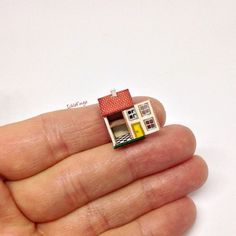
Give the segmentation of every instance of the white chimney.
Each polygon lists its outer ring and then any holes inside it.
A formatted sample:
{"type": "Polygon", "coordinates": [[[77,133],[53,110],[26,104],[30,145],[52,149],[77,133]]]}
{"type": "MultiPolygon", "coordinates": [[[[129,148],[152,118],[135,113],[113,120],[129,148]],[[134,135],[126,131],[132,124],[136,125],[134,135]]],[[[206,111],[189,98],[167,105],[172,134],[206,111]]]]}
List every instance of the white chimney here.
{"type": "Polygon", "coordinates": [[[111,90],[111,95],[112,97],[117,96],[116,90],[114,89],[111,90]]]}

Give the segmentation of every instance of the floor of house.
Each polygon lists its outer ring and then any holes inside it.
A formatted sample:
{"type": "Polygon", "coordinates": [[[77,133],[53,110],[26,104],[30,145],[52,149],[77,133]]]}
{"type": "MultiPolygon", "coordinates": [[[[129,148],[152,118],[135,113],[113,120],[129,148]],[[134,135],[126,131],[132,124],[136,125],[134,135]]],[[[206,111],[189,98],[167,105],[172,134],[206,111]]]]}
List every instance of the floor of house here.
{"type": "Polygon", "coordinates": [[[130,134],[125,134],[117,138],[116,139],[116,144],[119,144],[124,143],[128,141],[132,140],[132,138],[130,134]]]}
{"type": "Polygon", "coordinates": [[[123,135],[115,140],[118,140],[116,141],[116,145],[114,147],[115,149],[119,147],[124,146],[127,144],[132,143],[145,138],[145,136],[143,136],[136,138],[131,138],[130,134],[127,134],[123,135]]]}

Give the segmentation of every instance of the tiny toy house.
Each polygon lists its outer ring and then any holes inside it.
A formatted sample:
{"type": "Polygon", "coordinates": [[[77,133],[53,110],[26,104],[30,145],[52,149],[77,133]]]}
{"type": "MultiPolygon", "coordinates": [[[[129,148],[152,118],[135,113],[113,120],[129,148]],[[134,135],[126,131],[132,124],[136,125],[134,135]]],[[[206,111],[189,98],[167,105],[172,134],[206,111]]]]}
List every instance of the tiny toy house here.
{"type": "Polygon", "coordinates": [[[103,117],[114,147],[117,148],[136,141],[145,138],[145,136],[155,132],[159,130],[159,125],[152,108],[150,100],[147,100],[137,104],[134,104],[132,98],[128,89],[117,92],[114,90],[111,91],[111,94],[98,99],[100,109],[102,117],[103,117]]]}

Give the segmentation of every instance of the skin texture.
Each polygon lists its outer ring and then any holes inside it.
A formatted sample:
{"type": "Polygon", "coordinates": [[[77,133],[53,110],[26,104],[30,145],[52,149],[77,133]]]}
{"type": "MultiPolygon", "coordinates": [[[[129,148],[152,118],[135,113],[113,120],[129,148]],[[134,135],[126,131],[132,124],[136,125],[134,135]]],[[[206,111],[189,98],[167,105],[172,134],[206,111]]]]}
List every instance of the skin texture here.
{"type": "Polygon", "coordinates": [[[160,131],[149,136],[143,140],[115,150],[113,149],[103,120],[100,115],[98,105],[93,105],[82,108],[52,112],[13,124],[0,127],[0,235],[7,236],[49,236],[54,235],[117,236],[121,235],[138,236],[179,236],[185,234],[192,225],[196,215],[196,211],[193,201],[186,196],[200,187],[207,178],[207,167],[203,159],[195,155],[196,142],[193,133],[186,127],[179,125],[164,126],[165,120],[165,112],[161,103],[153,98],[143,97],[135,97],[135,103],[150,99],[161,127],[160,131]]]}

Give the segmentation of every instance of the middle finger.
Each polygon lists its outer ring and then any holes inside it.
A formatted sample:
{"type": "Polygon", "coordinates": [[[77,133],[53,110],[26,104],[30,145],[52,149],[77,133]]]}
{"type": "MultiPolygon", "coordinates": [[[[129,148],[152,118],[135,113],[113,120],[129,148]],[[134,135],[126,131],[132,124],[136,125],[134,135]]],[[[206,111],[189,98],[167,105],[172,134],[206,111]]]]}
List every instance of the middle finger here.
{"type": "Polygon", "coordinates": [[[101,146],[72,156],[43,172],[30,178],[14,182],[9,182],[8,184],[17,204],[26,216],[33,221],[38,222],[45,222],[59,218],[65,215],[95,199],[124,186],[142,177],[156,173],[171,167],[185,161],[192,156],[195,149],[195,140],[191,131],[186,127],[175,125],[165,127],[160,131],[139,143],[128,146],[122,149],[113,150],[110,144],[106,144],[101,146]]]}

